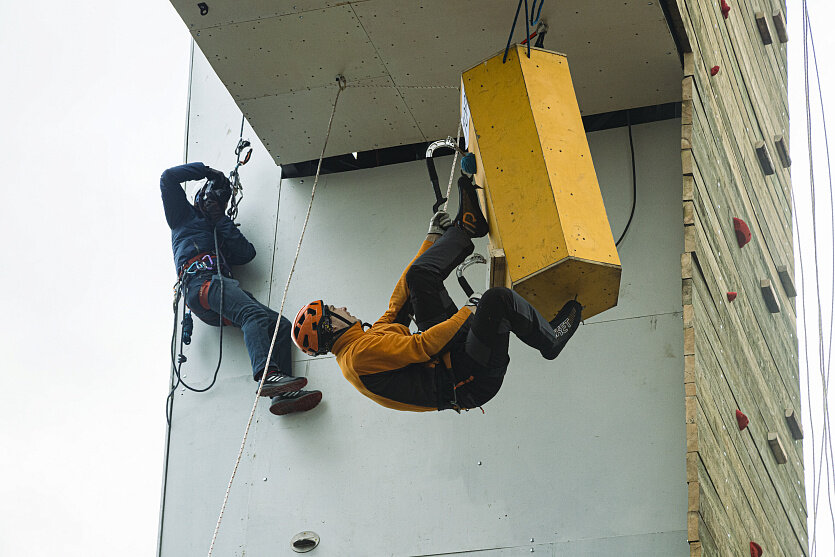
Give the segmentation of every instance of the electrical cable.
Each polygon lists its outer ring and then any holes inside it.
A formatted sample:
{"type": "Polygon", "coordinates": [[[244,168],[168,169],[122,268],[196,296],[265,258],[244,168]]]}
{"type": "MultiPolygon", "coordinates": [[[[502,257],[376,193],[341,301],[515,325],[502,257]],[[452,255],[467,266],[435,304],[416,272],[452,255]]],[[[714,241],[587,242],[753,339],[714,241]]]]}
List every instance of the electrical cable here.
{"type": "Polygon", "coordinates": [[[636,166],[633,136],[632,131],[632,125],[628,109],[626,115],[630,149],[632,174],[632,204],[629,217],[624,229],[618,240],[615,243],[616,247],[620,245],[631,225],[635,213],[637,196],[636,166]]]}
{"type": "MultiPolygon", "coordinates": [[[[832,428],[830,423],[828,395],[832,345],[832,319],[835,306],[835,298],[831,298],[829,348],[826,362],[824,365],[824,349],[820,295],[820,274],[818,270],[817,251],[817,240],[815,235],[815,256],[816,282],[818,301],[820,367],[822,386],[822,395],[823,427],[820,466],[815,497],[815,503],[816,511],[822,485],[821,474],[825,462],[826,474],[827,497],[832,525],[833,536],[835,539],[835,508],[832,501],[832,490],[833,482],[832,473],[834,457],[833,452],[832,428]]],[[[828,137],[820,76],[811,24],[807,8],[804,12],[804,25],[808,30],[809,39],[820,103],[822,128],[824,137],[829,186],[830,206],[830,218],[833,214],[832,181],[828,137]]],[[[810,147],[810,173],[813,173],[812,152],[810,147]]],[[[815,222],[814,197],[813,192],[813,223],[815,222]]],[[[807,105],[808,103],[808,70],[806,70],[807,82],[807,105]]],[[[811,122],[807,131],[811,142],[811,122]]],[[[804,63],[808,69],[808,57],[804,63]]],[[[835,293],[835,284],[831,283],[833,287],[835,293]]],[[[807,57],[809,51],[807,47],[806,53],[807,57]]]]}
{"type": "MultiPolygon", "coordinates": [[[[814,497],[811,521],[813,527],[811,547],[811,554],[815,556],[817,547],[817,523],[821,490],[824,486],[822,475],[824,465],[826,465],[826,486],[833,536],[835,541],[835,512],[831,498],[833,487],[832,469],[834,460],[833,449],[832,429],[829,419],[829,408],[828,393],[832,346],[833,312],[835,308],[835,296],[831,296],[829,343],[828,355],[824,355],[824,339],[822,319],[822,307],[820,295],[820,270],[818,264],[816,214],[816,192],[814,180],[814,165],[809,77],[809,43],[811,42],[812,57],[816,74],[826,152],[830,201],[830,221],[832,221],[833,213],[832,180],[829,147],[822,90],[807,2],[803,0],[803,34],[804,78],[807,143],[809,159],[809,174],[812,210],[813,242],[818,319],[818,339],[819,365],[823,391],[822,395],[823,429],[821,436],[820,460],[818,462],[814,429],[814,414],[811,404],[811,392],[808,351],[808,337],[805,314],[805,276],[803,270],[802,245],[799,251],[803,295],[800,300],[804,315],[803,324],[806,360],[806,389],[812,444],[812,490],[814,497]]],[[[835,245],[835,223],[831,223],[831,236],[835,245]]],[[[795,224],[797,227],[796,207],[795,205],[795,224]]],[[[794,197],[792,193],[792,202],[794,207],[794,197]]]]}
{"type": "MultiPolygon", "coordinates": [[[[184,292],[184,286],[182,280],[178,285],[178,290],[175,296],[174,315],[174,325],[172,337],[170,354],[176,380],[166,400],[166,419],[170,427],[173,410],[173,395],[178,386],[182,385],[185,389],[197,393],[208,392],[216,383],[222,362],[223,342],[223,330],[224,284],[221,259],[217,236],[217,227],[213,226],[213,234],[215,247],[216,269],[216,275],[220,283],[220,311],[218,315],[219,341],[218,359],[212,380],[208,386],[201,388],[191,386],[183,380],[181,373],[182,364],[186,361],[183,351],[184,342],[180,335],[179,354],[175,355],[178,324],[177,315],[180,300],[184,292]]],[[[183,319],[185,319],[186,305],[184,301],[183,306],[183,319]]]]}

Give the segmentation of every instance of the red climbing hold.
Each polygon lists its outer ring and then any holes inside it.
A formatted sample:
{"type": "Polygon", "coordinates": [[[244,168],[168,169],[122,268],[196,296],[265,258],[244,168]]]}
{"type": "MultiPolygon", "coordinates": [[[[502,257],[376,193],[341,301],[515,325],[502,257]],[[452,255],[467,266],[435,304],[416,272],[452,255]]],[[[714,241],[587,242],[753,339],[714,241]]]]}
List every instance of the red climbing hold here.
{"type": "Polygon", "coordinates": [[[749,228],[743,220],[738,218],[734,218],[733,221],[736,235],[739,247],[741,248],[751,240],[751,233],[749,228]]]}
{"type": "Polygon", "coordinates": [[[738,427],[740,431],[744,430],[747,426],[749,422],[749,420],[746,415],[739,410],[736,410],[736,416],[738,427]]]}
{"type": "Polygon", "coordinates": [[[759,545],[755,542],[751,541],[750,544],[750,553],[751,557],[760,557],[763,555],[763,551],[760,545],[759,545]]]}
{"type": "Polygon", "coordinates": [[[731,10],[731,8],[729,4],[728,4],[726,0],[721,0],[721,2],[720,6],[721,12],[724,18],[727,19],[731,10]]]}
{"type": "Polygon", "coordinates": [[[736,298],[737,296],[737,292],[727,292],[727,298],[729,302],[733,302],[736,298]]]}
{"type": "Polygon", "coordinates": [[[716,76],[719,72],[720,71],[720,67],[719,65],[715,65],[710,69],[711,76],[716,76]]]}

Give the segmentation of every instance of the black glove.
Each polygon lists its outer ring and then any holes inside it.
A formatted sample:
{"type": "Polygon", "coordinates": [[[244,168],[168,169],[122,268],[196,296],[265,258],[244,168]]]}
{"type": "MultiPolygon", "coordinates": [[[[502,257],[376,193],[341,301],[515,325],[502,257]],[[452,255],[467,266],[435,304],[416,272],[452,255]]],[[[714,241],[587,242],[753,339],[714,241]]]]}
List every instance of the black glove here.
{"type": "Polygon", "coordinates": [[[203,202],[203,210],[207,219],[214,224],[218,223],[224,216],[225,207],[220,204],[216,199],[209,197],[203,202]]]}
{"type": "Polygon", "coordinates": [[[222,181],[226,180],[226,176],[223,172],[216,170],[210,167],[206,167],[206,178],[210,180],[218,180],[222,181]]]}

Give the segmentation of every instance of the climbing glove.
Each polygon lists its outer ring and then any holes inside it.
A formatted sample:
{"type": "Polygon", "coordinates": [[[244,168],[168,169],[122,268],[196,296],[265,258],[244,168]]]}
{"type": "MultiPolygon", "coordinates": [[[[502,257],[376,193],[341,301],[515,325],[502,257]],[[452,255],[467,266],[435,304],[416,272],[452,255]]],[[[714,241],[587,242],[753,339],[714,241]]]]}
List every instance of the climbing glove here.
{"type": "Polygon", "coordinates": [[[434,214],[430,222],[428,234],[443,234],[445,230],[453,224],[450,216],[446,211],[439,211],[434,214]]]}
{"type": "Polygon", "coordinates": [[[203,202],[203,208],[207,218],[213,224],[218,223],[224,216],[224,211],[225,207],[220,204],[215,198],[209,197],[203,202]]]}

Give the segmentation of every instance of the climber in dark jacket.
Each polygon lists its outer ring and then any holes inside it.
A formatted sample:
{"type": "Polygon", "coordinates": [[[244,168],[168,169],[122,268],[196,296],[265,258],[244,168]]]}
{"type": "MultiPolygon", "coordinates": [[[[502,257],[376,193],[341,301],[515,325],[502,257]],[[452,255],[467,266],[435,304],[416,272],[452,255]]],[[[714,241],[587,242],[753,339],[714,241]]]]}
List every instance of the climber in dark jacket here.
{"type": "Polygon", "coordinates": [[[306,377],[293,377],[289,321],[258,301],[232,278],[230,266],[246,264],[256,256],[255,248],[224,212],[231,196],[231,184],[224,174],[198,162],[170,168],[162,173],[160,184],[166,220],[171,229],[175,268],[182,283],[185,303],[196,316],[209,325],[218,326],[222,314],[224,325],[234,325],[241,328],[251,361],[254,379],[260,382],[263,371],[268,370],[260,395],[272,397],[271,412],[280,415],[312,409],[321,401],[322,392],[301,390],[307,385],[306,377]],[[182,183],[186,181],[207,179],[195,196],[193,204],[188,201],[182,183]],[[275,347],[268,363],[267,359],[276,322],[279,328],[275,347]]]}

